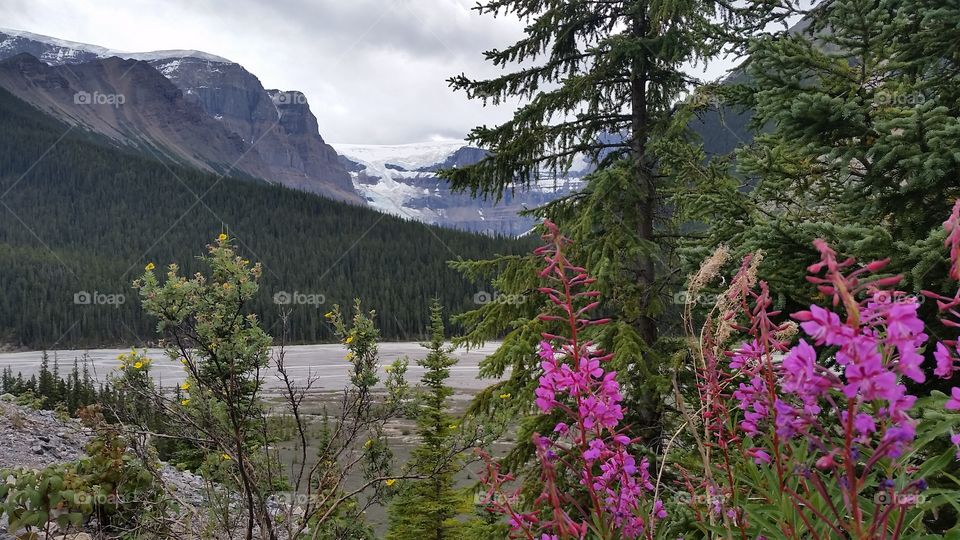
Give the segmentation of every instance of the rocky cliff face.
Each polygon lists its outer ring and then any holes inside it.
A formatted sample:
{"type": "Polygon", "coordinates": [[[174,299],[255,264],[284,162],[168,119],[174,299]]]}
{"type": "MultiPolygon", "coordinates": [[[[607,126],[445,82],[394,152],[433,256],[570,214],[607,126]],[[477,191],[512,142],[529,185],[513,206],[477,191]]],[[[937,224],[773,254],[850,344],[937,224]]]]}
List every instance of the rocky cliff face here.
{"type": "Polygon", "coordinates": [[[50,66],[27,54],[21,54],[0,62],[0,86],[40,109],[74,126],[96,132],[114,141],[158,158],[216,172],[227,172],[234,168],[238,173],[263,178],[269,173],[258,154],[239,138],[208,117],[197,104],[184,99],[181,91],[145,62],[114,57],[63,67],[50,66]]]}
{"type": "Polygon", "coordinates": [[[122,143],[159,154],[172,160],[224,173],[232,168],[245,174],[298,189],[354,203],[363,204],[335,151],[320,137],[316,119],[300,92],[267,91],[256,77],[235,62],[197,51],[161,51],[153,53],[127,53],[15,31],[0,30],[0,60],[5,60],[3,86],[21,98],[70,123],[103,134],[122,143]],[[75,93],[89,92],[91,100],[104,99],[96,96],[124,96],[105,107],[73,102],[75,93]]]}

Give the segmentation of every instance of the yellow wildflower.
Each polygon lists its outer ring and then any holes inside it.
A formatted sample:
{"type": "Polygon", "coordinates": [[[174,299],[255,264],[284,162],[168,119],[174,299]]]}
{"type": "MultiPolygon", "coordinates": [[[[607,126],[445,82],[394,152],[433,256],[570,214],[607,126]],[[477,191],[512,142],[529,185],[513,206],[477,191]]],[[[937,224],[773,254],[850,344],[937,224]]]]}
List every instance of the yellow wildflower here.
{"type": "Polygon", "coordinates": [[[227,240],[228,237],[227,236],[225,233],[221,233],[218,237],[218,241],[222,242],[227,240]]]}
{"type": "Polygon", "coordinates": [[[180,385],[180,389],[183,390],[189,390],[189,389],[191,386],[189,382],[185,382],[180,385]]]}
{"type": "Polygon", "coordinates": [[[456,424],[451,424],[450,426],[449,424],[449,429],[455,429],[459,426],[456,424]]]}
{"type": "Polygon", "coordinates": [[[185,358],[181,358],[180,361],[183,365],[187,365],[188,363],[187,359],[185,358]]]}
{"type": "Polygon", "coordinates": [[[512,394],[508,393],[501,393],[499,396],[499,398],[505,400],[510,398],[512,394]]]}
{"type": "Polygon", "coordinates": [[[179,403],[184,406],[188,405],[190,401],[190,399],[184,399],[179,403]]]}
{"type": "Polygon", "coordinates": [[[327,312],[324,316],[329,319],[334,317],[334,313],[332,312],[327,312]]]}
{"type": "Polygon", "coordinates": [[[135,363],[134,362],[133,367],[136,369],[140,369],[143,367],[143,363],[139,361],[135,363]]]}
{"type": "Polygon", "coordinates": [[[153,262],[149,262],[145,267],[146,272],[147,271],[151,271],[155,269],[155,266],[153,262]]]}
{"type": "Polygon", "coordinates": [[[349,361],[352,361],[354,357],[354,353],[352,352],[348,352],[345,356],[344,358],[349,361]]]}
{"type": "Polygon", "coordinates": [[[350,335],[345,339],[345,343],[348,344],[352,343],[353,339],[354,339],[352,335],[350,335]]]}
{"type": "Polygon", "coordinates": [[[229,289],[231,288],[231,284],[229,283],[224,283],[223,285],[223,289],[229,289]]]}
{"type": "Polygon", "coordinates": [[[394,485],[396,481],[397,480],[392,478],[386,480],[385,483],[387,487],[390,487],[394,485]]]}
{"type": "Polygon", "coordinates": [[[373,441],[369,439],[364,443],[364,448],[370,448],[370,447],[373,443],[373,441]]]}
{"type": "Polygon", "coordinates": [[[223,453],[221,456],[224,461],[228,461],[232,459],[230,455],[229,454],[223,453]]]}

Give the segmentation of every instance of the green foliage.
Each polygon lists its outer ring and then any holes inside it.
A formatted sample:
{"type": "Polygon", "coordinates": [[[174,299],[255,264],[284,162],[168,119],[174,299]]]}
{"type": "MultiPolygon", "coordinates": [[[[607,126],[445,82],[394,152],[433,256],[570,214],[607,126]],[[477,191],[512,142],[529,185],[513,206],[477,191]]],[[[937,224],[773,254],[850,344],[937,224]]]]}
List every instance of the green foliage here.
{"type": "Polygon", "coordinates": [[[379,381],[377,374],[377,363],[379,359],[377,343],[380,336],[379,329],[374,325],[375,311],[364,313],[359,298],[354,303],[354,315],[350,326],[343,320],[343,316],[339,306],[335,305],[333,310],[325,315],[330,321],[336,336],[345,344],[348,350],[346,358],[352,365],[351,384],[365,393],[379,381]]]}
{"type": "MultiPolygon", "coordinates": [[[[864,489],[859,495],[858,504],[865,523],[885,523],[888,528],[866,533],[871,538],[886,536],[892,538],[953,538],[960,533],[960,502],[957,497],[960,487],[960,482],[954,474],[957,450],[952,446],[943,444],[957,425],[957,415],[943,411],[946,395],[936,392],[917,401],[917,407],[922,413],[917,426],[917,439],[907,458],[916,473],[890,477],[885,468],[879,468],[861,480],[864,484],[875,489],[864,489]],[[885,513],[903,511],[903,520],[886,519],[885,513]],[[915,479],[922,479],[929,487],[917,491],[915,479]],[[893,483],[890,488],[881,487],[885,481],[893,483]]],[[[723,534],[744,532],[750,539],[760,534],[770,538],[834,538],[843,535],[836,528],[836,509],[844,509],[844,495],[836,482],[829,478],[832,472],[813,469],[804,473],[807,478],[826,476],[817,482],[823,491],[804,489],[807,483],[797,475],[788,475],[785,487],[781,486],[773,467],[759,466],[739,452],[730,452],[733,484],[732,496],[718,495],[724,507],[742,508],[747,520],[742,524],[720,518],[711,520],[705,516],[711,506],[699,499],[689,506],[696,509],[696,517],[688,524],[704,533],[723,534]],[[808,512],[799,512],[795,500],[791,501],[791,494],[808,502],[808,512]],[[828,519],[814,519],[809,517],[818,513],[828,519]]],[[[811,451],[807,442],[785,442],[784,451],[800,462],[812,462],[811,451]]],[[[752,446],[752,441],[748,437],[744,442],[745,447],[752,446]]]]}
{"type": "Polygon", "coordinates": [[[203,268],[194,257],[196,248],[227,228],[245,255],[263,263],[262,294],[252,300],[252,310],[260,315],[265,328],[279,328],[282,312],[289,312],[287,334],[289,343],[330,341],[334,338],[322,315],[333,304],[348,305],[358,297],[381,312],[380,328],[385,339],[420,339],[427,335],[429,298],[437,296],[450,311],[467,309],[478,287],[445,266],[447,258],[484,258],[499,253],[526,252],[529,242],[467,233],[426,225],[278,186],[225,178],[132,155],[58,123],[0,89],[0,192],[11,211],[0,212],[0,343],[17,347],[92,347],[150,340],[154,324],[133,299],[128,283],[149,260],[161,268],[176,260],[187,276],[203,268]],[[279,293],[323,296],[324,304],[277,304],[272,297],[279,293]],[[74,294],[126,295],[122,304],[76,304],[74,294]]]}
{"type": "Polygon", "coordinates": [[[139,459],[128,450],[127,440],[115,429],[105,424],[98,408],[88,408],[83,416],[96,427],[97,433],[86,446],[86,456],[75,462],[51,465],[41,469],[1,469],[0,476],[7,480],[0,484],[0,516],[7,516],[10,531],[51,532],[50,523],[55,523],[61,532],[77,531],[92,518],[96,518],[106,531],[128,531],[149,523],[152,531],[157,534],[161,532],[158,518],[166,511],[166,506],[154,482],[154,477],[139,459]]]}
{"type": "MultiPolygon", "coordinates": [[[[262,272],[260,264],[252,264],[235,253],[226,234],[221,234],[201,260],[209,269],[209,276],[199,272],[188,278],[180,275],[178,265],[170,264],[162,284],[155,273],[155,264],[147,263],[143,276],[133,284],[140,292],[144,311],[156,317],[168,357],[183,364],[189,378],[180,388],[188,393],[179,403],[179,420],[185,423],[184,430],[203,440],[203,470],[214,479],[241,490],[245,499],[248,514],[247,529],[252,531],[254,520],[272,537],[271,522],[265,507],[266,492],[276,487],[271,475],[270,454],[260,451],[266,435],[262,430],[263,403],[260,397],[263,369],[267,366],[272,339],[260,326],[257,316],[248,312],[251,300],[259,290],[258,281],[262,272]]],[[[132,392],[153,396],[152,387],[141,385],[139,369],[124,368],[126,377],[135,376],[126,387],[132,392]]],[[[143,360],[135,356],[125,360],[144,367],[143,360]]]]}
{"type": "Polygon", "coordinates": [[[454,490],[454,475],[460,468],[460,457],[456,454],[454,442],[457,426],[455,418],[449,414],[447,401],[454,391],[446,383],[452,366],[457,362],[451,355],[452,349],[444,345],[445,335],[441,305],[435,299],[431,307],[431,341],[424,345],[429,351],[426,357],[417,363],[425,370],[421,380],[421,388],[417,395],[417,433],[421,443],[413,451],[409,462],[410,474],[420,477],[404,481],[389,507],[389,529],[386,540],[415,540],[423,538],[438,540],[460,538],[460,524],[456,519],[462,497],[454,490]]]}
{"type": "Polygon", "coordinates": [[[203,399],[207,391],[211,397],[239,410],[250,410],[256,406],[256,395],[259,388],[259,371],[267,366],[272,339],[261,329],[256,315],[244,313],[259,289],[258,281],[263,272],[260,264],[253,265],[233,252],[226,235],[222,234],[215,245],[210,245],[204,261],[211,270],[210,278],[198,273],[190,279],[179,275],[179,268],[175,263],[169,266],[163,285],[155,276],[153,263],[149,263],[142,278],[134,283],[134,287],[140,290],[144,311],[158,318],[157,331],[167,339],[167,353],[172,360],[186,359],[185,365],[196,386],[189,390],[203,399]]]}
{"type": "Polygon", "coordinates": [[[817,291],[802,284],[806,266],[817,258],[810,241],[822,237],[840,251],[864,260],[892,257],[891,272],[906,274],[911,292],[936,287],[946,263],[941,251],[929,249],[941,237],[940,224],[960,190],[960,108],[957,63],[947,44],[957,31],[942,27],[941,18],[957,10],[934,2],[897,0],[845,0],[823,4],[811,13],[803,30],[767,35],[752,42],[747,81],[725,92],[731,100],[754,110],[755,127],[763,129],[752,143],[736,152],[736,177],[727,174],[728,158],[700,169],[685,159],[692,189],[682,204],[689,218],[708,223],[708,237],[690,254],[689,263],[696,264],[720,242],[732,246],[735,256],[763,249],[766,255],[760,276],[783,295],[779,300],[787,309],[810,303],[817,291]]]}

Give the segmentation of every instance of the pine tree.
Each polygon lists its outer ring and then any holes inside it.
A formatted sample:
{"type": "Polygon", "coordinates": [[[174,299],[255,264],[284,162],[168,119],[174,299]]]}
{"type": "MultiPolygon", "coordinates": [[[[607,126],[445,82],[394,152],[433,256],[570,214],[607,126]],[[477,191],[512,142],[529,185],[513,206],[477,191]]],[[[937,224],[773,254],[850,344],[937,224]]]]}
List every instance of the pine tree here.
{"type": "MultiPolygon", "coordinates": [[[[658,447],[662,431],[663,392],[667,387],[660,368],[672,344],[659,339],[675,278],[673,248],[678,232],[668,201],[676,181],[660,166],[664,148],[685,144],[684,126],[676,127],[674,104],[697,82],[683,71],[686,65],[714,57],[725,46],[735,50],[742,44],[730,28],[735,26],[746,35],[780,12],[774,1],[736,7],[726,2],[650,2],[646,0],[488,0],[476,6],[479,13],[517,17],[527,23],[524,36],[513,45],[484,53],[489,62],[503,69],[518,68],[490,80],[473,80],[462,74],[450,80],[451,86],[486,104],[499,105],[519,99],[523,102],[511,119],[496,127],[475,127],[469,139],[491,153],[476,165],[442,171],[454,188],[497,199],[514,190],[552,179],[584,157],[598,168],[582,191],[541,208],[536,214],[553,219],[574,242],[573,257],[597,277],[604,300],[603,311],[615,321],[595,337],[623,363],[614,367],[623,374],[633,418],[628,421],[634,435],[658,447]]],[[[474,411],[496,408],[501,388],[516,396],[532,396],[531,376],[538,361],[535,351],[542,331],[550,329],[535,319],[544,302],[529,293],[537,289],[536,260],[510,256],[496,261],[456,263],[469,277],[492,277],[500,291],[523,299],[512,304],[492,302],[459,319],[467,331],[464,341],[474,343],[505,336],[503,347],[484,364],[483,373],[500,377],[512,366],[512,378],[506,385],[479,395],[474,411]]]]}
{"type": "Polygon", "coordinates": [[[404,485],[389,507],[389,529],[386,540],[450,540],[457,538],[458,524],[455,518],[460,500],[454,488],[454,474],[459,463],[456,455],[451,455],[455,419],[447,411],[447,400],[454,391],[446,384],[450,368],[457,363],[451,356],[452,349],[444,345],[444,328],[441,305],[434,299],[431,309],[431,342],[423,345],[430,350],[426,357],[417,363],[425,370],[421,380],[422,387],[417,402],[419,407],[417,422],[420,445],[412,452],[410,464],[412,472],[424,478],[411,481],[404,485]]]}
{"type": "Polygon", "coordinates": [[[16,380],[13,375],[12,368],[9,366],[5,366],[2,373],[2,379],[0,379],[0,393],[6,394],[7,393],[13,393],[16,380]]]}
{"type": "Polygon", "coordinates": [[[36,386],[37,398],[41,399],[43,408],[47,409],[51,408],[55,400],[56,382],[57,382],[49,368],[49,356],[45,350],[42,355],[39,373],[36,386]]]}

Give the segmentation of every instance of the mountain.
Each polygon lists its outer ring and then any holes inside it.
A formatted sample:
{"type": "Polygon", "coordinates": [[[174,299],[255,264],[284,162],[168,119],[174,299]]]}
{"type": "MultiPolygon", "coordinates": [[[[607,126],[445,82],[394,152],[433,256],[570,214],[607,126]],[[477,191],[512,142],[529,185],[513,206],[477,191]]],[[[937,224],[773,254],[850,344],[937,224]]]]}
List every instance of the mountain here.
{"type": "Polygon", "coordinates": [[[72,129],[0,88],[0,292],[0,347],[91,347],[124,343],[140,345],[156,337],[155,321],[145,318],[131,283],[150,261],[161,271],[176,261],[187,276],[202,269],[196,259],[220,232],[228,232],[241,256],[263,264],[261,292],[251,306],[273,336],[281,336],[281,312],[289,312],[286,336],[293,342],[316,342],[334,339],[323,314],[335,304],[348,306],[361,297],[366,308],[377,310],[377,322],[385,340],[422,339],[429,325],[429,299],[438,296],[449,314],[475,307],[475,296],[490,287],[468,280],[447,265],[448,259],[486,259],[497,253],[518,254],[535,248],[535,240],[517,240],[450,230],[384,214],[372,209],[254,180],[223,177],[191,167],[162,162],[79,129],[72,129]]]}
{"type": "Polygon", "coordinates": [[[146,153],[210,171],[223,173],[231,170],[274,183],[355,203],[363,203],[335,151],[320,136],[316,119],[302,93],[294,91],[266,90],[257,78],[240,65],[223,58],[197,51],[160,51],[144,53],[128,53],[12,30],[0,30],[0,86],[66,123],[99,133],[119,143],[146,153]]]}
{"type": "MultiPolygon", "coordinates": [[[[156,158],[213,172],[258,178],[289,187],[371,207],[405,218],[469,231],[516,236],[529,231],[535,221],[517,214],[579,189],[591,167],[581,162],[561,178],[545,177],[530,188],[518,189],[497,203],[474,199],[465,194],[453,194],[436,175],[437,169],[473,164],[484,157],[484,151],[455,141],[394,145],[327,144],[320,135],[318,123],[303,92],[264,88],[258,78],[236,62],[200,51],[178,50],[130,53],[13,30],[0,30],[0,86],[60,120],[103,135],[123,146],[156,158]]],[[[690,126],[702,139],[708,155],[724,154],[752,138],[747,127],[751,115],[727,107],[706,109],[690,126]]]]}
{"type": "Polygon", "coordinates": [[[60,120],[100,134],[150,156],[212,172],[240,174],[355,203],[366,204],[392,214],[442,226],[492,234],[520,235],[530,230],[534,220],[516,215],[523,209],[535,207],[579,188],[587,168],[584,164],[560,179],[545,178],[530,189],[518,190],[497,204],[453,193],[435,176],[438,169],[475,163],[486,154],[482,150],[466,146],[462,141],[386,146],[336,144],[342,156],[320,136],[318,122],[302,92],[265,89],[257,77],[235,62],[202,51],[178,50],[131,53],[14,30],[0,30],[0,86],[60,120]]]}
{"type": "Polygon", "coordinates": [[[503,200],[498,203],[473,198],[466,194],[452,194],[447,183],[437,177],[436,172],[443,168],[461,167],[478,162],[486,155],[484,150],[467,146],[461,141],[443,141],[414,144],[383,145],[333,144],[353,178],[355,188],[363,195],[371,206],[388,213],[434,224],[477,232],[504,234],[514,236],[528,232],[533,226],[533,219],[517,215],[519,211],[536,207],[558,197],[574,192],[583,185],[583,177],[590,171],[586,163],[580,163],[568,175],[556,179],[544,178],[530,188],[506,194],[503,200]]]}

